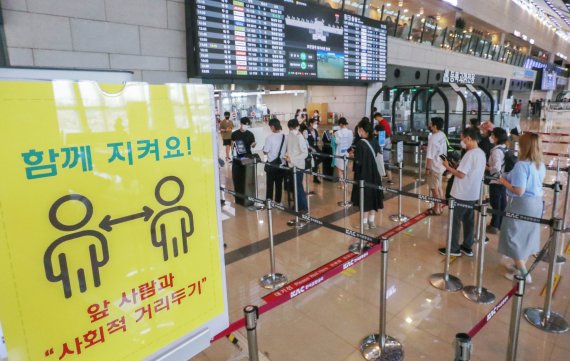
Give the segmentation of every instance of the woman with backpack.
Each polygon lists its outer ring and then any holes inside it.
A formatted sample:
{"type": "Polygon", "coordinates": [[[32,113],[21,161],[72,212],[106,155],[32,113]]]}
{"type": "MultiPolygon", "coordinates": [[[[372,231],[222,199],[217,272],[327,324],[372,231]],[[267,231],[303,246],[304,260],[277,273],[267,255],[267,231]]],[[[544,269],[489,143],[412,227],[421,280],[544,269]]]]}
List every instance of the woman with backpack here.
{"type": "MultiPolygon", "coordinates": [[[[542,186],[546,170],[542,159],[541,144],[538,134],[532,133],[524,133],[520,138],[519,160],[515,165],[512,171],[499,179],[500,184],[505,186],[509,200],[505,211],[532,217],[541,218],[543,210],[543,191],[542,186]]],[[[532,282],[531,276],[527,273],[526,262],[529,256],[538,252],[540,248],[540,224],[509,218],[504,218],[501,225],[498,252],[514,260],[514,264],[505,264],[510,271],[504,276],[512,281],[515,275],[521,275],[526,278],[527,284],[532,282]]]]}
{"type": "MultiPolygon", "coordinates": [[[[376,162],[376,156],[382,157],[380,146],[373,136],[373,127],[369,120],[361,120],[357,126],[357,130],[360,140],[356,145],[354,157],[355,157],[353,166],[354,174],[354,181],[364,180],[364,182],[376,185],[381,185],[381,175],[376,162]]],[[[364,189],[364,202],[363,206],[364,212],[364,216],[362,220],[364,230],[372,229],[376,228],[375,219],[375,213],[383,208],[383,192],[377,189],[366,187],[364,189]]],[[[360,188],[356,185],[352,187],[351,200],[354,206],[360,207],[360,188]]]]}
{"type": "MultiPolygon", "coordinates": [[[[493,129],[489,138],[490,142],[495,146],[491,150],[490,155],[486,169],[486,173],[493,177],[498,177],[506,173],[505,168],[505,153],[507,150],[506,143],[508,140],[508,133],[502,128],[497,127],[493,129]]],[[[493,180],[489,182],[489,194],[491,207],[496,210],[504,211],[506,207],[506,188],[497,180],[493,180]]],[[[502,216],[500,215],[493,214],[490,223],[487,228],[487,233],[492,234],[498,234],[501,226],[502,216]]]]}

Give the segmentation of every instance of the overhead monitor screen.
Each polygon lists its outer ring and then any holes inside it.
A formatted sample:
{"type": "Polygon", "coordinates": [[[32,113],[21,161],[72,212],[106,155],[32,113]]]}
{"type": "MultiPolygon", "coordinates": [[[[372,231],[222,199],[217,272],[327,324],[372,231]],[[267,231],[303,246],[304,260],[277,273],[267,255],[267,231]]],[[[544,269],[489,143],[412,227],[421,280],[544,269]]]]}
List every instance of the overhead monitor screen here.
{"type": "Polygon", "coordinates": [[[385,23],[300,1],[288,0],[259,1],[255,0],[194,0],[195,6],[190,19],[195,21],[195,42],[197,75],[206,78],[256,78],[294,80],[339,80],[372,82],[386,80],[387,47],[387,32],[385,23]]]}
{"type": "Polygon", "coordinates": [[[541,88],[542,90],[546,90],[546,91],[550,90],[554,90],[556,89],[557,81],[556,73],[552,72],[548,72],[544,71],[542,75],[541,88]]]}

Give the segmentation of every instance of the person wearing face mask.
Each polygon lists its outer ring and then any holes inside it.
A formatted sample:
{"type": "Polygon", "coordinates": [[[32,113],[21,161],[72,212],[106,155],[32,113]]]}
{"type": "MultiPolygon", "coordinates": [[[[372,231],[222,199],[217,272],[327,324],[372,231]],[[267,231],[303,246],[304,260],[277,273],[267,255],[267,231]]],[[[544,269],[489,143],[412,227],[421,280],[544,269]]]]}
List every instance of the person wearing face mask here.
{"type": "MultiPolygon", "coordinates": [[[[444,120],[439,117],[432,118],[430,127],[431,133],[428,139],[428,142],[426,156],[426,168],[425,173],[427,177],[427,183],[433,197],[439,198],[443,198],[442,181],[442,175],[445,170],[445,168],[442,163],[441,155],[447,156],[447,140],[445,135],[441,130],[444,124],[444,120]]],[[[442,212],[442,205],[438,203],[435,203],[433,208],[428,209],[428,215],[440,215],[442,212]]]]}
{"type": "MultiPolygon", "coordinates": [[[[486,170],[490,176],[496,177],[504,174],[506,145],[508,138],[507,131],[498,127],[493,129],[490,137],[490,141],[493,145],[486,170]]],[[[506,207],[506,188],[498,181],[493,180],[489,182],[489,194],[491,207],[496,210],[504,211],[506,207]]],[[[490,223],[487,228],[487,233],[492,234],[498,234],[502,221],[502,216],[500,215],[493,214],[490,223]]]]}
{"type": "Polygon", "coordinates": [[[488,160],[490,156],[491,150],[493,146],[490,141],[489,138],[494,127],[493,123],[489,121],[483,121],[485,122],[481,123],[479,128],[481,136],[481,139],[479,143],[479,147],[484,151],[487,161],[488,160]]]}
{"type": "MultiPolygon", "coordinates": [[[[355,181],[363,180],[367,183],[378,185],[382,185],[380,173],[377,167],[375,158],[377,154],[381,152],[380,146],[373,136],[373,128],[371,123],[367,120],[361,120],[357,126],[357,131],[360,137],[360,141],[356,144],[353,168],[355,181]]],[[[383,191],[367,187],[364,190],[364,198],[363,211],[364,209],[363,226],[364,230],[372,229],[376,228],[375,220],[375,213],[383,208],[383,191]]],[[[360,207],[360,189],[356,186],[352,188],[351,199],[354,206],[360,207]]]]}
{"type": "MultiPolygon", "coordinates": [[[[308,155],[308,151],[307,142],[299,130],[299,123],[296,118],[288,121],[289,134],[287,137],[287,145],[285,157],[289,167],[295,167],[299,169],[296,175],[296,179],[291,179],[291,182],[295,181],[297,184],[297,199],[295,200],[297,203],[299,212],[306,212],[308,208],[305,192],[303,186],[303,177],[304,173],[301,171],[305,169],[305,160],[308,155]]],[[[291,177],[294,177],[291,172],[291,177]]]]}
{"type": "MultiPolygon", "coordinates": [[[[308,148],[310,153],[317,152],[321,153],[318,143],[319,137],[318,128],[319,122],[316,118],[309,119],[309,128],[303,132],[303,134],[308,144],[308,148]]],[[[316,156],[312,156],[313,162],[312,171],[316,173],[321,162],[320,157],[316,156]]],[[[313,176],[313,182],[319,184],[321,183],[317,176],[313,176]]]]}
{"type": "MultiPolygon", "coordinates": [[[[335,152],[338,157],[335,160],[335,165],[339,172],[339,177],[343,179],[346,175],[344,173],[345,160],[340,157],[348,156],[348,152],[352,144],[354,137],[352,131],[348,127],[348,122],[346,118],[342,117],[338,120],[338,122],[340,128],[335,134],[335,140],[336,148],[335,152]]],[[[344,189],[344,183],[340,182],[337,188],[344,189]]]]}
{"type": "MultiPolygon", "coordinates": [[[[232,163],[232,175],[235,191],[242,194],[245,194],[246,173],[245,166],[241,161],[245,158],[250,158],[253,156],[251,148],[256,146],[254,133],[248,130],[251,124],[250,118],[244,117],[239,120],[241,125],[239,130],[232,133],[232,147],[234,150],[234,159],[232,163]]],[[[249,202],[242,198],[236,197],[236,203],[244,205],[249,202]]]]}
{"type": "MultiPolygon", "coordinates": [[[[478,201],[480,193],[481,181],[484,175],[486,161],[484,152],[478,147],[478,143],[480,135],[478,131],[472,128],[465,128],[461,135],[461,147],[467,151],[461,160],[457,169],[452,168],[449,164],[447,160],[443,160],[442,164],[455,178],[451,191],[451,197],[460,202],[473,205],[478,201]]],[[[460,256],[464,254],[469,257],[473,256],[472,246],[474,242],[474,210],[460,206],[456,206],[453,213],[452,234],[450,254],[454,256],[460,256]],[[463,244],[459,246],[459,232],[463,225],[463,244]]],[[[440,254],[445,255],[447,250],[445,247],[438,250],[440,254]]]]}

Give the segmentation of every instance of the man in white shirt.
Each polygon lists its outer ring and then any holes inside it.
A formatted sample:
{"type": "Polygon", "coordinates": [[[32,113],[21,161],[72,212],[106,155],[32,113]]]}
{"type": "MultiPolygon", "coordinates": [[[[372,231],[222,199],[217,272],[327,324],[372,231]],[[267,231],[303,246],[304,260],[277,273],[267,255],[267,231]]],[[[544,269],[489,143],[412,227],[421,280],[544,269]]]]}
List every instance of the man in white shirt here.
{"type": "Polygon", "coordinates": [[[298,212],[305,212],[308,210],[308,206],[305,193],[303,186],[303,171],[305,168],[305,160],[308,155],[308,147],[305,139],[299,130],[300,125],[297,119],[292,119],[288,121],[289,133],[287,137],[287,150],[285,156],[285,160],[287,161],[290,168],[296,167],[298,171],[296,175],[296,179],[290,178],[297,183],[297,197],[296,201],[298,205],[298,212]]]}
{"type": "MultiPolygon", "coordinates": [[[[426,157],[426,169],[427,183],[433,197],[439,198],[443,198],[442,181],[442,175],[445,170],[445,168],[442,163],[441,155],[447,155],[447,140],[445,134],[441,131],[445,121],[439,117],[433,117],[431,121],[430,129],[432,133],[429,135],[426,157]]],[[[431,215],[440,215],[442,212],[442,205],[439,203],[435,203],[433,208],[427,211],[431,215]]]]}
{"type": "MultiPolygon", "coordinates": [[[[471,128],[465,128],[461,135],[461,147],[467,150],[456,170],[450,167],[446,159],[442,163],[444,166],[455,178],[451,192],[451,197],[461,203],[472,207],[478,201],[486,164],[486,160],[485,153],[478,146],[478,142],[480,138],[478,130],[471,128]]],[[[461,256],[462,253],[469,257],[473,257],[472,247],[474,240],[474,210],[456,203],[453,216],[452,238],[450,254],[454,256],[461,256]],[[463,223],[463,244],[459,246],[459,232],[463,223]]],[[[445,255],[446,253],[446,248],[440,248],[439,253],[445,255]]]]}
{"type": "Polygon", "coordinates": [[[268,124],[272,132],[272,134],[266,138],[263,151],[267,156],[267,163],[271,163],[265,166],[266,176],[266,199],[271,199],[278,203],[281,203],[284,173],[283,170],[277,167],[284,164],[284,159],[287,144],[286,137],[282,132],[282,126],[277,118],[270,119],[268,124]],[[275,190],[275,198],[273,198],[274,188],[275,190]]]}

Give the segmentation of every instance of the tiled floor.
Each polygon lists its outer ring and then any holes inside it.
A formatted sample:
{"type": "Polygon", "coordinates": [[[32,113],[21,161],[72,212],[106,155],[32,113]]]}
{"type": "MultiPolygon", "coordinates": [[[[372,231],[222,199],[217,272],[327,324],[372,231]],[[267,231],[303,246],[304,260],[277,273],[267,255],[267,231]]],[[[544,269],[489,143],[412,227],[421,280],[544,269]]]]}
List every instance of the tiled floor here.
{"type": "MultiPolygon", "coordinates": [[[[271,361],[344,361],[363,360],[358,348],[361,338],[379,330],[379,305],[380,255],[376,253],[353,267],[284,304],[262,315],[258,325],[259,349],[271,361]]],[[[474,305],[459,292],[448,293],[437,290],[428,283],[429,274],[443,271],[443,257],[436,252],[437,248],[444,245],[447,233],[447,212],[442,216],[429,217],[391,238],[388,275],[387,333],[403,343],[406,360],[452,360],[455,333],[469,331],[494,305],[474,305]]],[[[258,278],[269,272],[268,232],[266,211],[249,211],[242,207],[231,205],[224,216],[223,227],[226,244],[227,280],[230,323],[242,317],[242,308],[248,304],[263,305],[261,297],[269,292],[259,287],[258,278]]],[[[285,222],[292,217],[274,210],[274,232],[276,236],[276,268],[293,280],[345,253],[352,240],[348,236],[320,227],[311,226],[300,232],[290,229],[285,222]]],[[[570,361],[570,333],[560,335],[544,333],[522,320],[518,356],[518,361],[570,361]]],[[[511,309],[510,301],[473,340],[472,360],[483,361],[505,360],[511,309]]],[[[344,210],[335,203],[342,199],[342,192],[332,183],[324,182],[320,185],[310,185],[316,194],[311,197],[311,214],[319,218],[327,217],[342,227],[353,228],[358,224],[358,214],[355,208],[344,210]]],[[[487,248],[484,281],[484,285],[500,299],[511,289],[512,283],[503,277],[504,269],[499,263],[500,256],[497,252],[497,236],[490,236],[491,240],[487,248]]],[[[192,360],[200,361],[245,360],[248,356],[224,337],[192,360]]],[[[555,268],[561,280],[553,300],[553,310],[570,319],[570,272],[567,264],[555,268]]],[[[540,293],[546,282],[547,263],[540,263],[533,274],[534,282],[528,286],[524,299],[524,307],[543,305],[544,299],[540,293]]],[[[459,257],[451,265],[451,273],[460,277],[465,285],[475,284],[476,258],[459,257]]],[[[385,209],[376,217],[377,228],[367,234],[378,235],[396,225],[388,216],[397,212],[397,198],[385,201],[385,209]]],[[[403,198],[403,208],[405,215],[414,216],[428,208],[428,203],[410,198],[403,198]]],[[[405,175],[402,182],[414,191],[427,194],[426,186],[415,181],[416,176],[405,175]]],[[[545,143],[544,150],[567,153],[567,145],[545,143]]],[[[548,132],[570,132],[570,126],[548,124],[548,132]]],[[[537,121],[525,121],[522,128],[535,130],[546,125],[537,121]]],[[[553,191],[547,190],[545,199],[548,211],[544,217],[550,217],[553,191]]],[[[260,166],[260,194],[264,195],[263,172],[260,166]]],[[[545,182],[550,183],[555,179],[555,172],[548,171],[545,182]]],[[[541,234],[543,243],[548,237],[549,231],[546,227],[541,234]]],[[[548,140],[570,141],[570,137],[553,137],[548,140]]],[[[559,215],[563,210],[563,191],[559,205],[559,215]]],[[[567,166],[567,158],[561,158],[561,166],[567,166]]],[[[247,343],[242,341],[238,346],[246,349],[247,343]]],[[[245,340],[245,330],[237,331],[245,340]]],[[[566,183],[566,174],[562,174],[561,182],[566,183]]],[[[225,175],[231,174],[230,167],[226,167],[225,175]]],[[[568,235],[562,236],[565,246],[568,235]]],[[[231,180],[225,181],[231,189],[231,180]]]]}

